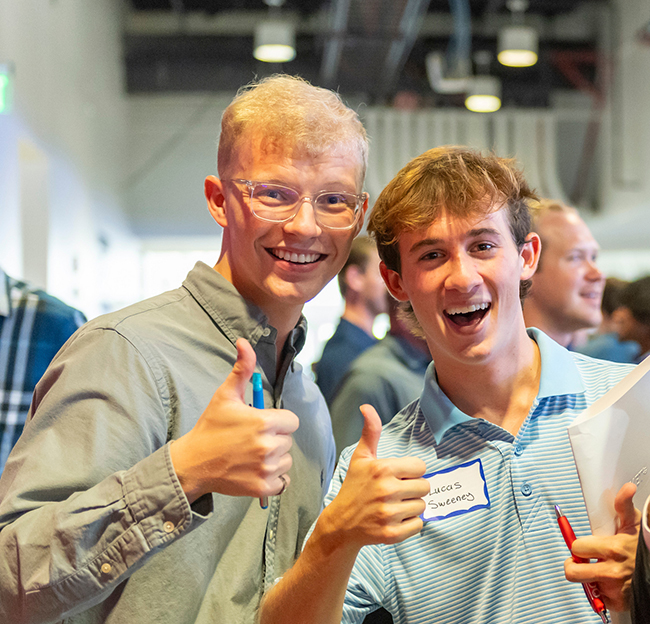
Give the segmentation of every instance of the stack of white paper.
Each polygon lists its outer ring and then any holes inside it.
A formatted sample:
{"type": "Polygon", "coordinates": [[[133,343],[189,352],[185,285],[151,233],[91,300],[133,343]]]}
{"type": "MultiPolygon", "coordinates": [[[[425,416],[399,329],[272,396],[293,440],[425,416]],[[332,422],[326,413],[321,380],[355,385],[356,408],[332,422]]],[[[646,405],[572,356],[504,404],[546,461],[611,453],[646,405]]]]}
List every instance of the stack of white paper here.
{"type": "Polygon", "coordinates": [[[570,439],[592,530],[593,535],[612,535],[615,531],[614,497],[624,483],[633,481],[638,487],[634,500],[637,507],[641,508],[650,491],[650,364],[649,357],[620,382],[582,413],[568,429],[570,439]]]}

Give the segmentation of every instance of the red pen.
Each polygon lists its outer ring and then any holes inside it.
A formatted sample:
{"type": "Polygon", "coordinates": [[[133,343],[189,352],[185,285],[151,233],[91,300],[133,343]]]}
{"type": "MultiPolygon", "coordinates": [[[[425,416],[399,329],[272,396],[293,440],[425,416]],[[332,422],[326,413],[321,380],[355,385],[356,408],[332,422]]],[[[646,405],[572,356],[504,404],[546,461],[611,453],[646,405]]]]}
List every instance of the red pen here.
{"type": "MultiPolygon", "coordinates": [[[[592,608],[601,618],[605,624],[612,624],[605,605],[601,598],[597,585],[594,583],[582,583],[586,595],[592,608]]],[[[558,523],[565,542],[570,551],[576,537],[572,528],[568,520],[559,507],[555,504],[555,510],[558,523]]],[[[575,563],[588,563],[589,560],[577,556],[572,553],[572,558],[575,563]]]]}

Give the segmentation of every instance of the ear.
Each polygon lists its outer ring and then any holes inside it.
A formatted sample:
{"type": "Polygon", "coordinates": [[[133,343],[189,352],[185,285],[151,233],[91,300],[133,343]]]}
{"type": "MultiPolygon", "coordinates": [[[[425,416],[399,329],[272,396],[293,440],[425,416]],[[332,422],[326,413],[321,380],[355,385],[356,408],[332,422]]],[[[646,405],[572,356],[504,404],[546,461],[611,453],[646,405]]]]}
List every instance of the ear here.
{"type": "Polygon", "coordinates": [[[227,218],[225,208],[225,191],[223,182],[215,176],[210,175],[205,179],[204,186],[204,191],[210,213],[216,222],[223,227],[227,227],[227,218]]]}
{"type": "Polygon", "coordinates": [[[355,228],[355,238],[359,233],[363,226],[368,207],[369,203],[369,194],[364,192],[365,199],[362,205],[361,210],[361,215],[358,220],[357,224],[355,228]]]}
{"type": "Polygon", "coordinates": [[[363,289],[363,274],[359,267],[355,265],[350,265],[345,271],[343,278],[349,290],[353,292],[358,293],[363,289]]]}
{"type": "Polygon", "coordinates": [[[399,273],[388,268],[383,261],[379,264],[381,275],[391,295],[399,301],[408,301],[409,298],[404,289],[402,279],[399,273]]]}
{"type": "Polygon", "coordinates": [[[541,250],[541,239],[536,233],[532,232],[527,235],[527,236],[520,253],[522,264],[520,279],[525,280],[530,279],[536,271],[540,256],[541,250]]]}

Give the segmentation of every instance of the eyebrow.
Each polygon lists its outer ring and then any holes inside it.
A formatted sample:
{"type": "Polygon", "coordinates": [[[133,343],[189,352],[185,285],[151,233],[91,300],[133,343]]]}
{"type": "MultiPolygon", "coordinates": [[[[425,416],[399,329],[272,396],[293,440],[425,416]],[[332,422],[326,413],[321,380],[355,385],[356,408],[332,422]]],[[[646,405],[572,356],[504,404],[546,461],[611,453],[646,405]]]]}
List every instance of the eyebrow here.
{"type": "MultiPolygon", "coordinates": [[[[498,229],[484,227],[486,228],[478,228],[470,230],[465,234],[466,238],[475,238],[486,235],[492,235],[501,238],[501,233],[498,229]]],[[[444,239],[440,238],[427,238],[419,241],[412,246],[409,251],[414,252],[423,247],[434,246],[444,242],[444,239]]]]}

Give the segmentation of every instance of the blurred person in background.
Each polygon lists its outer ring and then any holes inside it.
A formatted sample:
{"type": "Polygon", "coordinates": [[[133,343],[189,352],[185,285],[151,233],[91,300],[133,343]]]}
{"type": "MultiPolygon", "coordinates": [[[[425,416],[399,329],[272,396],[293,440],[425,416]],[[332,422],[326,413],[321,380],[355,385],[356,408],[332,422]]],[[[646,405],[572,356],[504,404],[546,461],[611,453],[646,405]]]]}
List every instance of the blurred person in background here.
{"type": "Polygon", "coordinates": [[[602,316],[602,321],[596,333],[592,334],[586,343],[575,350],[595,358],[608,360],[617,362],[630,363],[634,362],[639,353],[639,344],[632,340],[622,341],[619,337],[619,320],[620,314],[616,312],[620,307],[621,297],[628,282],[620,279],[611,277],[606,279],[601,306],[602,316]]]}
{"type": "Polygon", "coordinates": [[[321,508],[336,459],[329,415],[321,394],[293,359],[305,343],[306,322],[301,309],[342,269],[354,237],[361,230],[369,196],[362,191],[368,152],[367,135],[356,113],[333,92],[282,74],[242,89],[223,113],[217,160],[219,176],[209,175],[203,184],[209,211],[222,230],[222,249],[214,268],[199,261],[179,288],[89,322],[60,351],[37,386],[28,422],[0,480],[0,622],[15,624],[58,622],[92,624],[253,624],[261,596],[292,563],[321,508]],[[253,407],[253,371],[260,373],[264,410],[253,407]]]}
{"type": "Polygon", "coordinates": [[[397,300],[389,297],[390,330],[386,336],[356,359],[341,384],[330,407],[333,429],[338,456],[344,448],[359,441],[363,427],[364,419],[359,409],[362,404],[370,404],[375,408],[383,424],[388,423],[400,410],[420,396],[426,371],[431,359],[426,341],[409,330],[408,324],[402,317],[397,300]]]}
{"type": "Polygon", "coordinates": [[[9,276],[0,267],[0,475],[9,454],[23,431],[35,387],[52,359],[67,340],[87,320],[82,313],[43,291],[9,276]]]}
{"type": "Polygon", "coordinates": [[[321,358],[314,366],[316,382],[330,407],[340,383],[349,369],[351,363],[366,350],[376,344],[377,340],[372,333],[373,323],[378,315],[387,311],[388,293],[379,271],[379,258],[374,241],[366,236],[355,238],[348,259],[338,276],[339,289],[344,300],[344,310],[335,332],[325,345],[321,358]]]}
{"type": "Polygon", "coordinates": [[[579,330],[598,327],[602,320],[601,301],[604,284],[604,276],[596,264],[599,248],[588,227],[575,209],[553,200],[541,200],[533,211],[533,230],[541,237],[542,247],[539,265],[533,278],[530,292],[524,301],[524,317],[526,326],[539,328],[564,347],[572,348],[579,330]]]}
{"type": "Polygon", "coordinates": [[[637,342],[640,346],[639,353],[634,361],[640,364],[650,353],[650,276],[646,276],[630,283],[626,286],[621,295],[621,305],[616,314],[620,339],[625,341],[629,340],[637,342]]]}

